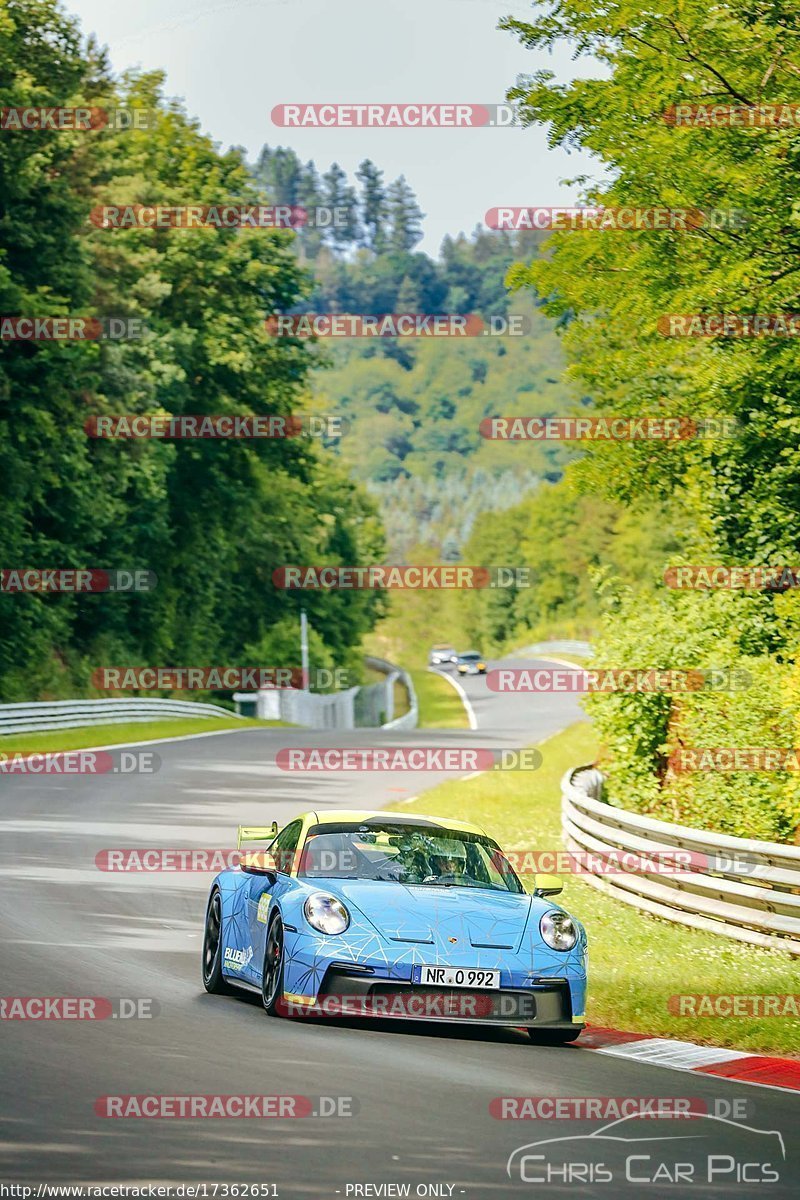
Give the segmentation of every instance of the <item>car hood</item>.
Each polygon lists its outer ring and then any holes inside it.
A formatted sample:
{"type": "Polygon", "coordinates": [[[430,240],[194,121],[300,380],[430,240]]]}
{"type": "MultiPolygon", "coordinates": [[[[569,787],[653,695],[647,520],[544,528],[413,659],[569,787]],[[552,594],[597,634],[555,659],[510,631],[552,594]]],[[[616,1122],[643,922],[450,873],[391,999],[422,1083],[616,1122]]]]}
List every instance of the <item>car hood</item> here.
{"type": "Polygon", "coordinates": [[[396,882],[365,880],[329,880],[326,885],[352,909],[357,909],[386,939],[402,944],[430,945],[445,948],[454,944],[476,948],[518,950],[521,944],[533,898],[529,895],[462,887],[410,886],[396,882]]]}

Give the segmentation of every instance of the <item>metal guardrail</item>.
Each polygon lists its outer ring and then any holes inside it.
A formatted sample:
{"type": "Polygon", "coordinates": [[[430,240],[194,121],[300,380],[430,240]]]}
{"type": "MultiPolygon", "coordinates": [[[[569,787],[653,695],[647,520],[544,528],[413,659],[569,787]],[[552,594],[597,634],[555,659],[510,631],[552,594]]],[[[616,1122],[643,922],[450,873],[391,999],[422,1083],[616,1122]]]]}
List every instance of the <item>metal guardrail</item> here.
{"type": "Polygon", "coordinates": [[[291,724],[314,729],[352,730],[356,728],[415,729],[418,723],[418,704],[412,682],[407,672],[382,659],[366,656],[366,666],[384,674],[385,678],[378,683],[331,693],[320,693],[288,688],[262,690],[255,693],[235,693],[233,698],[238,707],[251,706],[259,718],[285,721],[291,724]],[[404,684],[409,698],[409,711],[394,719],[394,684],[398,679],[404,684]]]}
{"type": "Polygon", "coordinates": [[[387,720],[380,728],[395,730],[412,730],[417,728],[419,720],[418,702],[412,680],[408,672],[383,659],[367,656],[365,660],[367,666],[387,674],[384,684],[391,699],[391,706],[386,711],[393,713],[393,692],[394,684],[398,679],[405,688],[408,696],[409,708],[407,712],[399,717],[387,720]]]}
{"type": "Polygon", "coordinates": [[[212,704],[154,698],[126,698],[118,699],[76,700],[6,704],[0,705],[0,736],[15,733],[29,733],[93,725],[143,722],[168,717],[236,717],[231,710],[212,704]]]}
{"type": "Polygon", "coordinates": [[[578,768],[567,772],[562,781],[562,827],[567,850],[587,854],[587,872],[582,877],[590,884],[617,899],[662,918],[752,944],[800,956],[800,847],[723,835],[656,820],[612,806],[602,800],[603,774],[594,768],[578,768]],[[646,858],[653,855],[674,853],[677,848],[694,853],[690,870],[668,874],[643,871],[635,873],[594,871],[590,865],[624,852],[646,858]]]}

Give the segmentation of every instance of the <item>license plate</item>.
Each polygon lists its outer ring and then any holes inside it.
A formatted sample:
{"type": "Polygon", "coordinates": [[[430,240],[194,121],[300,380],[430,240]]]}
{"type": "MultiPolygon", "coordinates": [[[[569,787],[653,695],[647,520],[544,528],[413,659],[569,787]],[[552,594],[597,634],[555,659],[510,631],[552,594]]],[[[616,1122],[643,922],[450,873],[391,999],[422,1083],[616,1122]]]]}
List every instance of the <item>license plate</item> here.
{"type": "Polygon", "coordinates": [[[450,987],[481,988],[500,989],[500,971],[495,969],[483,969],[455,968],[435,966],[419,966],[419,978],[414,981],[422,985],[450,987]]]}

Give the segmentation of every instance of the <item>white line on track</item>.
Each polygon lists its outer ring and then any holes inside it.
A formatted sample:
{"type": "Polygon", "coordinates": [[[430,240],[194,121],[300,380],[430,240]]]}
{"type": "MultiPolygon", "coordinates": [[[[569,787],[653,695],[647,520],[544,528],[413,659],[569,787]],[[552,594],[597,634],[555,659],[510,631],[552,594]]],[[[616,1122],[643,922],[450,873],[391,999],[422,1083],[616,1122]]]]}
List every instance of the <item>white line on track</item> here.
{"type": "Polygon", "coordinates": [[[455,688],[459,695],[465,708],[468,718],[470,729],[477,730],[478,724],[474,710],[469,699],[460,683],[456,680],[443,672],[437,671],[429,668],[430,672],[446,680],[455,688]]]}

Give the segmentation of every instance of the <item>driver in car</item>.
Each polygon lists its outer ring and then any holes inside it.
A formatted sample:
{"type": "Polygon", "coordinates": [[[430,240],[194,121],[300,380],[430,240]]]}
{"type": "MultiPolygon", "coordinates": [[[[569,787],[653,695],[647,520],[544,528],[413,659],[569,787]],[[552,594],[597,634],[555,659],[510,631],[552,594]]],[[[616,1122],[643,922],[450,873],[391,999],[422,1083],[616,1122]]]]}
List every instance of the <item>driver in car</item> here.
{"type": "Polygon", "coordinates": [[[455,839],[449,839],[439,838],[434,840],[429,852],[429,861],[433,874],[428,877],[425,882],[441,879],[451,880],[457,883],[464,877],[466,866],[466,849],[463,843],[455,839]]]}

